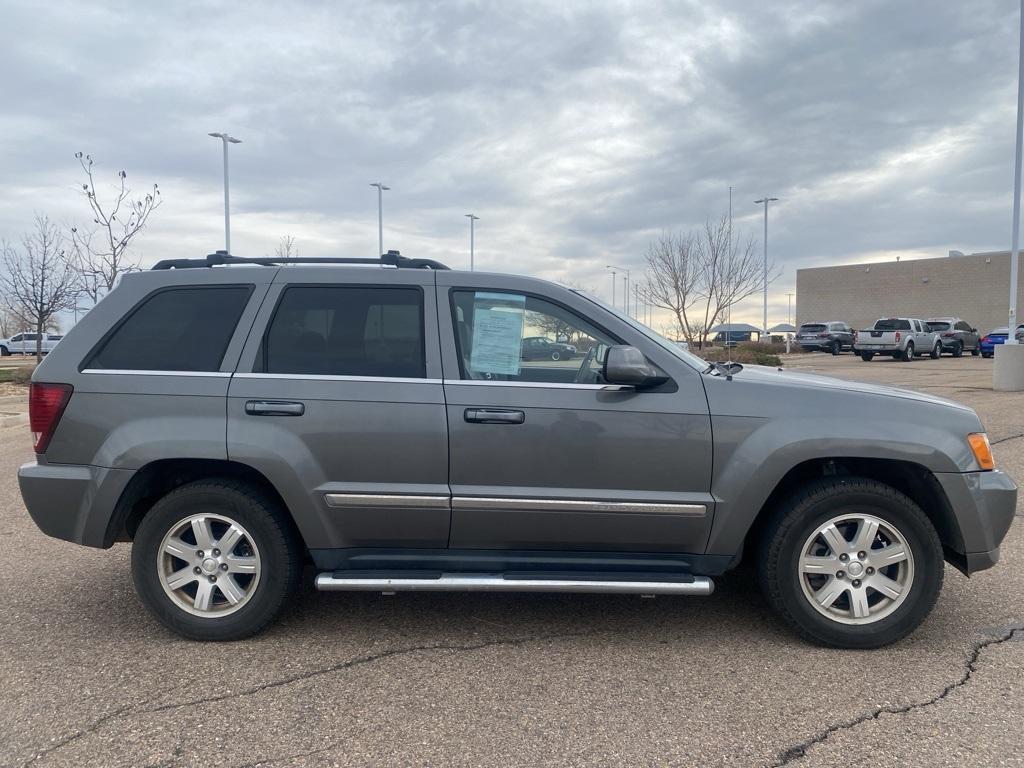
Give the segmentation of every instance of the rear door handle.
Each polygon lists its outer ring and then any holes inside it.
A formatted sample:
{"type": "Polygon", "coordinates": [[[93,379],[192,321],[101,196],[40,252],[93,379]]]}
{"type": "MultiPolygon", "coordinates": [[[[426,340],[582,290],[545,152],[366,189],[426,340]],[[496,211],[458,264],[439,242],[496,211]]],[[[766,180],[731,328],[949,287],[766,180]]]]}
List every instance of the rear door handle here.
{"type": "Polygon", "coordinates": [[[245,413],[252,415],[275,416],[300,416],[304,414],[304,403],[295,401],[248,400],[245,404],[245,413]]]}
{"type": "Polygon", "coordinates": [[[471,408],[465,410],[464,417],[465,421],[469,423],[494,424],[521,424],[525,422],[525,412],[516,410],[471,408]]]}

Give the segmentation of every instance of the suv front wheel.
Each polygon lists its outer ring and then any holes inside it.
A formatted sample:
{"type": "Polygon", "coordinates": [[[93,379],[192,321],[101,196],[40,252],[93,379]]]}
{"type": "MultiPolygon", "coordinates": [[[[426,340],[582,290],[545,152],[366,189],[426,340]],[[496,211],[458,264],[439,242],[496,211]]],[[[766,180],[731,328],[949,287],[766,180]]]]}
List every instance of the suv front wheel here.
{"type": "Polygon", "coordinates": [[[272,502],[246,484],[226,479],[194,481],[171,492],[158,501],[141,521],[132,548],[132,571],[136,591],[149,612],[171,630],[195,640],[236,640],[256,634],[275,620],[299,585],[304,561],[295,531],[284,521],[272,502]]]}
{"type": "Polygon", "coordinates": [[[763,591],[777,612],[804,637],[821,644],[847,648],[875,648],[897,641],[916,629],[935,605],[942,583],[944,563],[942,546],[931,522],[913,501],[891,487],[874,480],[850,477],[821,479],[785,503],[762,538],[759,562],[759,577],[763,591]]]}

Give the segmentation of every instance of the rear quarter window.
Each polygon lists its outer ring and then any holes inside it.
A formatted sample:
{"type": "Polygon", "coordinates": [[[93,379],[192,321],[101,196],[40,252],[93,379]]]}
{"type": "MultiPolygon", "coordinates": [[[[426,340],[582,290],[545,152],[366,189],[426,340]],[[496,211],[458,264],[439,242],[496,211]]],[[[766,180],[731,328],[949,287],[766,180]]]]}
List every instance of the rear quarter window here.
{"type": "Polygon", "coordinates": [[[213,286],[172,288],[159,291],[144,299],[102,340],[85,364],[85,368],[109,370],[155,370],[210,372],[219,370],[225,352],[253,289],[251,285],[239,286],[213,286]]]}

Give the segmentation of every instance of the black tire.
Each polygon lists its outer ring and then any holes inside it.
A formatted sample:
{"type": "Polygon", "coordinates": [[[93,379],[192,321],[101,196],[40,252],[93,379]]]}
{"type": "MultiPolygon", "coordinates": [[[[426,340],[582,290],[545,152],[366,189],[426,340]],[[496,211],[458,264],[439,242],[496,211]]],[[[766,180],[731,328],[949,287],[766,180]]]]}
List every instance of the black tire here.
{"type": "Polygon", "coordinates": [[[11,353],[7,347],[6,346],[2,346],[1,348],[0,346],[0,356],[6,357],[11,355],[11,353]]]}
{"type": "Polygon", "coordinates": [[[902,358],[904,362],[910,362],[914,361],[915,351],[913,342],[908,342],[907,346],[903,352],[902,358]]]}
{"type": "Polygon", "coordinates": [[[300,585],[303,566],[303,552],[298,533],[284,511],[257,490],[243,483],[228,479],[199,480],[182,486],[158,500],[142,520],[135,537],[132,550],[132,574],[137,593],[148,611],[169,629],[189,639],[207,641],[225,641],[242,639],[258,633],[270,625],[280,614],[300,585]],[[241,608],[224,616],[204,617],[191,614],[176,605],[164,590],[158,570],[158,555],[164,536],[180,521],[203,511],[213,514],[226,516],[242,525],[250,535],[260,555],[261,573],[253,594],[241,608]]]}
{"type": "Polygon", "coordinates": [[[941,342],[937,341],[933,347],[929,355],[932,359],[939,359],[941,355],[942,349],[941,342]]]}
{"type": "Polygon", "coordinates": [[[552,351],[550,356],[552,361],[558,361],[561,359],[562,353],[558,351],[552,351]]]}
{"type": "Polygon", "coordinates": [[[992,357],[992,353],[981,352],[981,356],[986,359],[988,359],[992,357]]]}
{"type": "Polygon", "coordinates": [[[861,359],[865,362],[870,362],[874,356],[874,352],[860,352],[861,359]]]}
{"type": "Polygon", "coordinates": [[[841,353],[841,342],[837,340],[831,346],[831,353],[834,357],[841,353]]]}
{"type": "Polygon", "coordinates": [[[958,358],[962,357],[964,349],[963,343],[958,341],[954,346],[952,350],[952,355],[954,358],[958,358]]]}
{"type": "Polygon", "coordinates": [[[976,345],[971,351],[971,355],[973,356],[977,356],[980,354],[981,350],[980,351],[980,346],[976,345]]]}
{"type": "Polygon", "coordinates": [[[943,582],[944,562],[942,546],[933,524],[913,501],[891,487],[871,479],[852,477],[817,480],[784,502],[765,530],[759,547],[758,574],[762,590],[773,608],[804,638],[818,644],[844,648],[877,648],[897,641],[913,632],[923,621],[934,607],[943,582]],[[812,607],[801,586],[799,567],[800,550],[809,535],[831,518],[853,510],[866,512],[901,530],[913,557],[914,571],[906,598],[888,615],[867,624],[848,624],[828,618],[812,607]]]}

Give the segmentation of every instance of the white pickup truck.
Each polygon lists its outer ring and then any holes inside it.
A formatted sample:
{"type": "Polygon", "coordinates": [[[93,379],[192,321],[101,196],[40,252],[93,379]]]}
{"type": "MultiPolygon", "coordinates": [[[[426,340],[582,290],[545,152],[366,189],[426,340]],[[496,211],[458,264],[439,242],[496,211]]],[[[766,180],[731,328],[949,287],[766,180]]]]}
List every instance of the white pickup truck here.
{"type": "Polygon", "coordinates": [[[856,331],[854,335],[854,350],[866,362],[872,360],[875,355],[886,355],[909,362],[916,356],[927,354],[935,360],[941,356],[941,340],[936,332],[930,330],[928,324],[917,318],[884,318],[876,321],[873,328],[856,331]]]}
{"type": "MultiPolygon", "coordinates": [[[[13,354],[36,355],[38,333],[23,332],[14,335],[7,339],[0,339],[0,355],[7,356],[13,354]]],[[[48,354],[56,345],[63,335],[46,333],[42,335],[42,354],[48,354]]]]}

